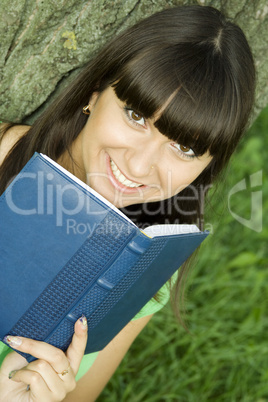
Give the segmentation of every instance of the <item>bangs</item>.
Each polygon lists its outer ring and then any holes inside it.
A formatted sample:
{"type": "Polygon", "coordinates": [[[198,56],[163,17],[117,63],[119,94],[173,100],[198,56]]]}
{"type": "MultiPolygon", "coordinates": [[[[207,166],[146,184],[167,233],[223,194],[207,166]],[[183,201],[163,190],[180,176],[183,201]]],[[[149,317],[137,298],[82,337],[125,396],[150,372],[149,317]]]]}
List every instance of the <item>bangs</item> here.
{"type": "Polygon", "coordinates": [[[211,56],[208,51],[204,52],[201,45],[184,44],[174,47],[155,50],[151,49],[128,62],[118,73],[117,78],[112,85],[118,98],[147,119],[160,114],[154,126],[164,135],[173,141],[192,148],[197,156],[202,155],[208,151],[213,156],[219,156],[236,145],[233,139],[236,130],[238,101],[235,101],[235,88],[229,78],[220,54],[215,55],[215,48],[211,46],[211,56]]]}

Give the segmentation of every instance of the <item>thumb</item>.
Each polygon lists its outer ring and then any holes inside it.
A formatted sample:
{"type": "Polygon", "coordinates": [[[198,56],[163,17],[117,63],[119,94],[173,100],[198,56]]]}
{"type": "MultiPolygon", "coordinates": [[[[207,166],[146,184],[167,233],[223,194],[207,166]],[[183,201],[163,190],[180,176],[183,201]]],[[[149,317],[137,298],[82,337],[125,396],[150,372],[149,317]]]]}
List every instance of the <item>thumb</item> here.
{"type": "Polygon", "coordinates": [[[88,329],[86,316],[82,315],[77,321],[74,328],[75,332],[73,336],[72,341],[68,348],[66,353],[67,357],[70,362],[70,363],[75,375],[77,374],[81,361],[83,357],[87,342],[87,329],[88,329]]]}

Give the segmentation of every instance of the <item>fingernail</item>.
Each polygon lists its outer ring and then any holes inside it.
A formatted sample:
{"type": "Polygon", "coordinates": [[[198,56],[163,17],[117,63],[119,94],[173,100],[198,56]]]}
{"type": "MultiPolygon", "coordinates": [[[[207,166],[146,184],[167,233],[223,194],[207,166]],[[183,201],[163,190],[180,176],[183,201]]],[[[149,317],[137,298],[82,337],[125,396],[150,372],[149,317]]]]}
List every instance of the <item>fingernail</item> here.
{"type": "Polygon", "coordinates": [[[79,320],[82,324],[82,327],[85,331],[87,328],[87,320],[85,316],[83,314],[79,320]]]}
{"type": "Polygon", "coordinates": [[[20,346],[22,344],[22,340],[18,337],[13,337],[15,336],[6,335],[8,336],[5,336],[3,340],[5,341],[3,342],[5,342],[12,347],[20,346]]]}
{"type": "Polygon", "coordinates": [[[14,370],[10,372],[8,376],[9,379],[12,379],[16,373],[17,371],[18,370],[14,370]]]}

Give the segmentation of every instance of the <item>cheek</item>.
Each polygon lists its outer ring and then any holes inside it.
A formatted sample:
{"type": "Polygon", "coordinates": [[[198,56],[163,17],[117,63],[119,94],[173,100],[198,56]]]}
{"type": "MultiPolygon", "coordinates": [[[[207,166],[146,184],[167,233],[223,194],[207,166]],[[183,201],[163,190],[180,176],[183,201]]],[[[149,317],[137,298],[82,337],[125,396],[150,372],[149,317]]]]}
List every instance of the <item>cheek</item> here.
{"type": "Polygon", "coordinates": [[[171,170],[167,171],[163,177],[164,186],[165,188],[165,192],[168,196],[172,196],[179,193],[184,189],[190,185],[203,171],[207,165],[207,163],[200,166],[200,163],[195,165],[189,163],[187,167],[187,162],[183,162],[181,165],[176,167],[176,169],[171,170]]]}
{"type": "Polygon", "coordinates": [[[104,146],[115,146],[119,144],[127,141],[126,134],[126,128],[119,122],[114,118],[105,119],[101,118],[96,118],[90,122],[88,128],[89,136],[91,141],[95,141],[99,144],[101,144],[104,146]]]}

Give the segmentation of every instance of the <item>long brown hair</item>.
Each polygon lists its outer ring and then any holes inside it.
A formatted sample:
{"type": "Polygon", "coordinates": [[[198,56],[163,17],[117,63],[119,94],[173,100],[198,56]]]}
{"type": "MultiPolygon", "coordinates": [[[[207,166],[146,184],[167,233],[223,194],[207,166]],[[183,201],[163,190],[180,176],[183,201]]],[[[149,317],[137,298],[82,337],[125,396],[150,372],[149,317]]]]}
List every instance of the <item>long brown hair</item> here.
{"type": "MultiPolygon", "coordinates": [[[[202,222],[202,200],[199,196],[193,197],[193,191],[203,194],[227,163],[246,127],[254,100],[255,82],[255,71],[253,59],[248,43],[241,29],[223,16],[221,12],[211,7],[194,5],[175,7],[155,14],[131,27],[107,44],[89,64],[78,77],[46,111],[36,121],[28,132],[12,149],[0,168],[0,192],[3,192],[11,177],[18,173],[35,151],[44,153],[56,160],[67,150],[85,125],[87,118],[81,111],[95,91],[101,92],[109,86],[113,86],[118,98],[146,118],[153,117],[171,96],[175,94],[155,124],[159,131],[171,139],[181,144],[189,146],[200,156],[209,150],[213,158],[209,165],[190,186],[177,195],[165,201],[139,206],[132,206],[123,210],[138,223],[143,226],[153,222],[178,221],[184,223],[202,222]]],[[[184,273],[185,269],[180,269],[179,283],[184,273]]]]}

